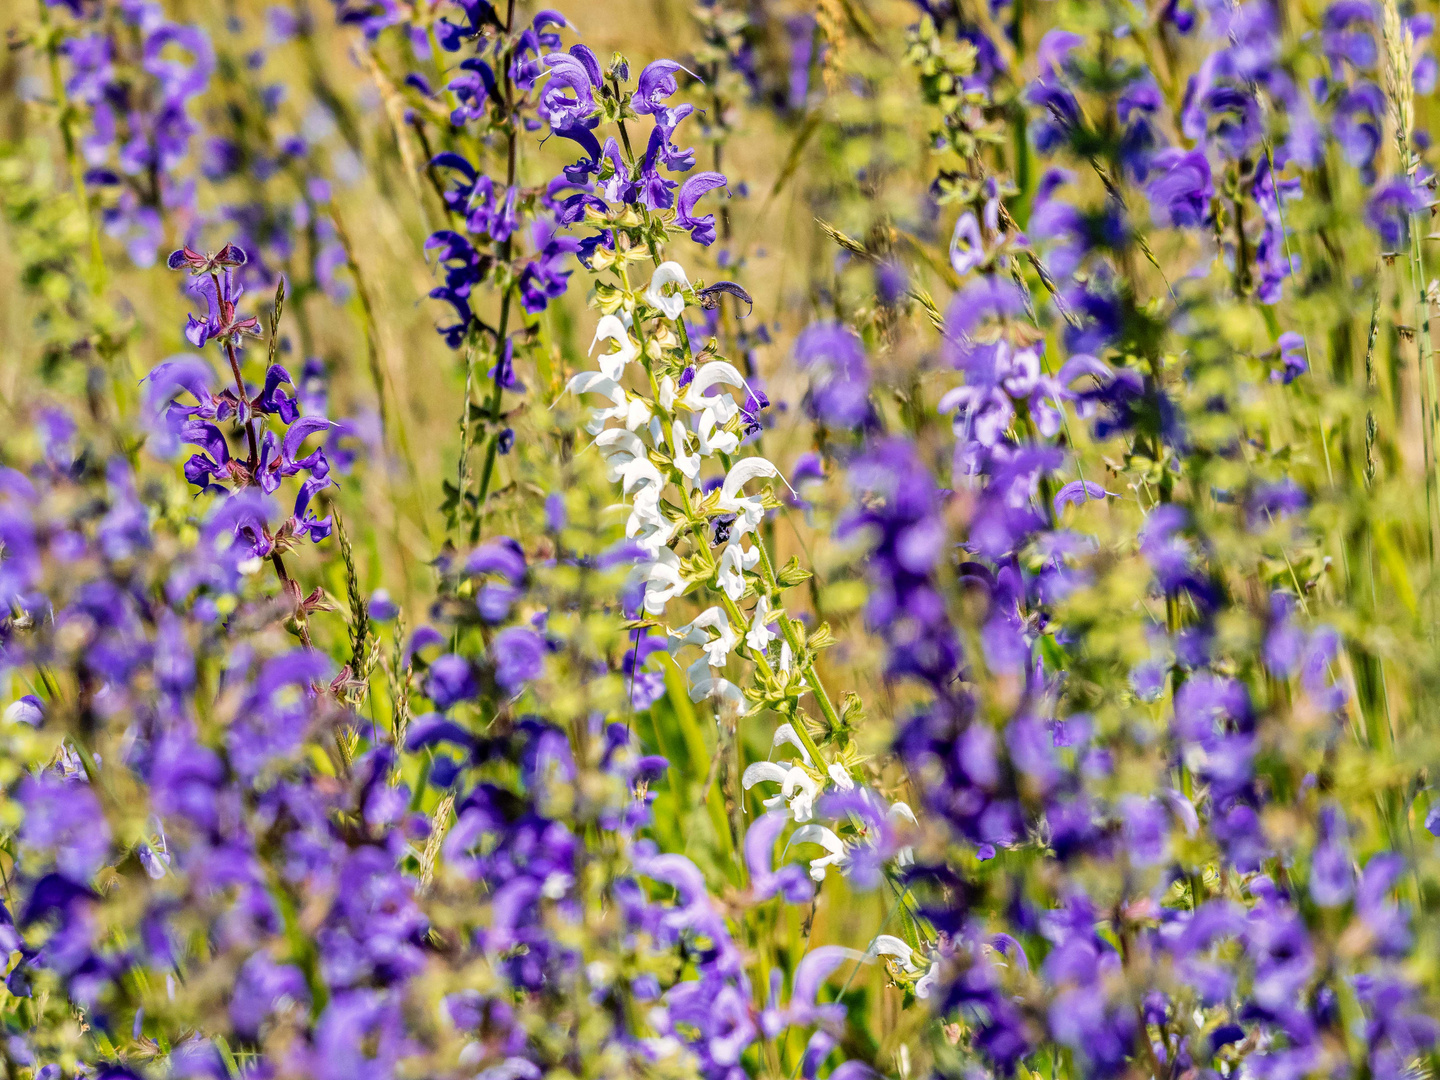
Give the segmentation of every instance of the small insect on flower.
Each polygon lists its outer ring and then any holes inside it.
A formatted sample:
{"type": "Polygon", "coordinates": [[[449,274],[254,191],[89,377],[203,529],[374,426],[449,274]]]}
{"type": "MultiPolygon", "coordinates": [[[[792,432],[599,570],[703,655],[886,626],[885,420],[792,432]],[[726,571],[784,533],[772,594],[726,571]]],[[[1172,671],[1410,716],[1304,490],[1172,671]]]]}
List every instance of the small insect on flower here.
{"type": "Polygon", "coordinates": [[[696,295],[702,309],[709,310],[718,308],[723,294],[727,294],[745,302],[747,306],[746,317],[752,312],[754,304],[752,296],[741,286],[731,281],[721,281],[696,290],[696,295]]]}

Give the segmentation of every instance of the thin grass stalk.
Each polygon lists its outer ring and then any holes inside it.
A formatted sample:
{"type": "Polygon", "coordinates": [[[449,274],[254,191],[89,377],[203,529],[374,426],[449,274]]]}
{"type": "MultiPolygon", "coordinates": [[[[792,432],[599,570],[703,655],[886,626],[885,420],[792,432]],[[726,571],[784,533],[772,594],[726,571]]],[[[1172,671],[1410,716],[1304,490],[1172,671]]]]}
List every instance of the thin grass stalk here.
{"type": "MultiPolygon", "coordinates": [[[[1428,556],[1432,592],[1429,633],[1433,639],[1435,629],[1433,589],[1436,576],[1437,510],[1436,445],[1440,438],[1440,408],[1437,404],[1437,389],[1429,324],[1428,302],[1425,293],[1424,265],[1417,220],[1412,212],[1407,221],[1409,237],[1407,256],[1415,307],[1418,376],[1420,388],[1422,415],[1421,428],[1425,473],[1428,556]]],[[[1415,166],[1409,147],[1409,133],[1413,119],[1413,37],[1402,21],[1395,0],[1384,0],[1383,33],[1386,48],[1385,81],[1400,168],[1408,181],[1413,181],[1415,166]]]]}

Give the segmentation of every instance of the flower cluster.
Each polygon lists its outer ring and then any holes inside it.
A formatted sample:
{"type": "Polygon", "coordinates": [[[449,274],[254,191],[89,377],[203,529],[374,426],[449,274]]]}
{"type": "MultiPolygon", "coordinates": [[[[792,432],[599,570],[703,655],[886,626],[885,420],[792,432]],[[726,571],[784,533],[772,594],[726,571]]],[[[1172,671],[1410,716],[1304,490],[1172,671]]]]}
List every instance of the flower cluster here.
{"type": "Polygon", "coordinates": [[[164,218],[167,213],[187,220],[196,213],[196,185],[181,172],[199,130],[193,102],[207,89],[216,65],[210,38],[199,26],[166,20],[160,4],[141,0],[117,4],[112,16],[103,5],[44,0],[47,5],[69,7],[81,24],[59,47],[67,63],[62,92],[69,101],[88,110],[88,130],[76,140],[85,168],[85,184],[108,194],[103,214],[106,232],[122,240],[132,261],[139,266],[153,265],[165,235],[164,218]]]}
{"type": "MultiPolygon", "coordinates": [[[[247,263],[247,252],[231,243],[212,255],[182,248],[168,258],[169,269],[188,272],[190,294],[207,302],[205,318],[189,315],[185,338],[198,349],[214,341],[227,361],[233,384],[216,393],[212,368],[202,358],[182,356],[159,364],[147,377],[147,399],[162,442],[180,442],[200,448],[184,463],[185,478],[203,492],[224,495],[227,502],[247,505],[235,527],[247,537],[255,558],[273,558],[304,538],[316,543],[331,535],[331,518],[318,518],[310,506],[316,495],[334,483],[323,446],[302,455],[306,440],[334,426],[323,416],[301,414],[300,401],[282,388],[296,386],[293,378],[281,364],[269,363],[261,387],[246,384],[240,364],[245,337],[262,335],[258,317],[242,314],[236,306],[245,291],[235,273],[247,263]],[[261,508],[288,477],[301,477],[292,514],[273,527],[261,508]],[[233,456],[222,422],[244,432],[245,456],[233,456]],[[279,435],[267,422],[273,417],[285,427],[279,435]],[[179,399],[183,393],[194,402],[188,405],[179,399]]],[[[270,330],[272,359],[284,292],[278,293],[270,330]]]]}

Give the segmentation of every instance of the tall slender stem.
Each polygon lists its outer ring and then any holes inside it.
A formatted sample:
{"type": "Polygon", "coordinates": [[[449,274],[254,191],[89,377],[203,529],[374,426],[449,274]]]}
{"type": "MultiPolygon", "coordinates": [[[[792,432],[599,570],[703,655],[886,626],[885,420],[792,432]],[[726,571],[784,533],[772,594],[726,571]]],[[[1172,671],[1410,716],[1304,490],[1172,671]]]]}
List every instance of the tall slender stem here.
{"type": "MultiPolygon", "coordinates": [[[[477,511],[472,528],[472,540],[479,539],[497,454],[500,434],[499,422],[503,397],[506,342],[515,283],[507,279],[503,295],[495,340],[495,367],[487,413],[492,430],[487,446],[476,503],[477,511]]],[[[507,133],[507,195],[516,182],[518,158],[518,139],[515,125],[514,88],[510,75],[511,53],[508,49],[502,63],[507,133]]],[[[512,238],[508,237],[501,244],[499,256],[502,272],[507,272],[512,253],[512,238]]],[[[507,6],[505,33],[510,34],[513,24],[514,0],[510,0],[507,6]]],[[[459,494],[463,505],[464,491],[459,494]]]]}

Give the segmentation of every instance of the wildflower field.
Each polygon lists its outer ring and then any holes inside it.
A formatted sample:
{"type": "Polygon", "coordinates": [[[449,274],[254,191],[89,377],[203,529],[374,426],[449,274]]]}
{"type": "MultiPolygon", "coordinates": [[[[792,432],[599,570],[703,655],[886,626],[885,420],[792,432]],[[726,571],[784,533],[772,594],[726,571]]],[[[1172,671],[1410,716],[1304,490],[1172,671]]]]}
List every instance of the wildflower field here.
{"type": "Polygon", "coordinates": [[[0,1080],[871,1080],[1288,1080],[1440,1077],[1440,524],[1440,394],[1432,313],[1440,305],[1434,0],[600,0],[4,0],[0,99],[0,1080]]]}

